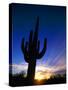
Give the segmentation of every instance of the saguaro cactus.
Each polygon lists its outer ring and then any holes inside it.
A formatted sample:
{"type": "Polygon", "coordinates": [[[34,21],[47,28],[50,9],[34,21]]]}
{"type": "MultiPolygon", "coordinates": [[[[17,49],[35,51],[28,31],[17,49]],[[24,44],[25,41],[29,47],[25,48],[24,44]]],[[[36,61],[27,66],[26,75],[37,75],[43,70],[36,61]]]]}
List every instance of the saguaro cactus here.
{"type": "Polygon", "coordinates": [[[32,29],[30,32],[29,39],[28,43],[27,40],[24,46],[24,38],[22,39],[22,43],[21,48],[24,55],[24,57],[25,61],[29,64],[28,65],[27,78],[31,80],[33,80],[35,76],[35,69],[36,63],[36,59],[40,59],[45,53],[46,49],[46,37],[44,40],[44,46],[41,52],[39,51],[40,49],[40,41],[38,40],[38,36],[39,22],[39,17],[37,17],[37,19],[34,35],[32,29]]]}

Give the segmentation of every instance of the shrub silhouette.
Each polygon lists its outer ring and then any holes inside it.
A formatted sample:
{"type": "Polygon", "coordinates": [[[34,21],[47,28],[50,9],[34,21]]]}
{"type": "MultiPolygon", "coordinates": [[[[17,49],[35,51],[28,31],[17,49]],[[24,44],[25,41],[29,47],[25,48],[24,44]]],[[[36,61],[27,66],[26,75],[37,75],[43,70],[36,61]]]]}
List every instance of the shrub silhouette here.
{"type": "Polygon", "coordinates": [[[35,28],[35,32],[33,33],[32,29],[30,32],[29,41],[28,42],[26,41],[25,45],[24,42],[24,37],[22,40],[21,48],[24,55],[24,58],[25,60],[28,64],[27,79],[32,80],[34,79],[35,75],[36,59],[38,59],[43,58],[41,57],[45,54],[46,48],[46,41],[47,41],[45,37],[44,42],[44,46],[41,52],[39,51],[40,49],[40,41],[38,40],[38,36],[39,22],[39,17],[37,17],[36,27],[35,28]]]}
{"type": "Polygon", "coordinates": [[[66,83],[66,74],[61,74],[63,75],[59,74],[57,74],[52,76],[51,77],[51,78],[47,80],[45,84],[57,84],[66,83]]]}
{"type": "Polygon", "coordinates": [[[10,85],[13,86],[23,86],[36,85],[42,85],[55,84],[59,84],[66,83],[66,74],[62,74],[62,75],[57,74],[54,76],[55,75],[51,76],[52,77],[48,79],[44,79],[39,82],[36,80],[32,81],[30,80],[26,80],[28,79],[24,77],[24,72],[21,72],[21,73],[13,75],[11,73],[9,74],[10,76],[10,81],[11,79],[10,85]]]}

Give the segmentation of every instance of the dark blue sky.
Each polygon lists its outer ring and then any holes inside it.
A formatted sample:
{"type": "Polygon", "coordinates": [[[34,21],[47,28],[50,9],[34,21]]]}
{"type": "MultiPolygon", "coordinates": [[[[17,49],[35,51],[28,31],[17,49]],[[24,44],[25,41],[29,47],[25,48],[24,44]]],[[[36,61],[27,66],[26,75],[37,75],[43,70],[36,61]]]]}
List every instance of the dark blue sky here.
{"type": "Polygon", "coordinates": [[[13,4],[12,7],[12,28],[13,34],[12,32],[13,37],[12,39],[13,43],[11,44],[13,44],[12,51],[13,51],[12,58],[12,64],[14,64],[25,63],[25,62],[22,51],[21,50],[21,43],[23,36],[25,39],[25,41],[28,41],[30,30],[34,30],[36,23],[36,17],[39,16],[39,35],[38,39],[40,40],[41,47],[40,45],[40,51],[43,47],[44,42],[44,38],[47,38],[47,49],[45,55],[40,59],[38,63],[39,63],[41,59],[42,61],[42,63],[45,64],[47,63],[49,65],[56,65],[57,62],[59,62],[59,60],[64,60],[62,61],[65,65],[66,53],[66,12],[65,7],[53,6],[42,6],[38,5],[18,4],[13,4]]]}

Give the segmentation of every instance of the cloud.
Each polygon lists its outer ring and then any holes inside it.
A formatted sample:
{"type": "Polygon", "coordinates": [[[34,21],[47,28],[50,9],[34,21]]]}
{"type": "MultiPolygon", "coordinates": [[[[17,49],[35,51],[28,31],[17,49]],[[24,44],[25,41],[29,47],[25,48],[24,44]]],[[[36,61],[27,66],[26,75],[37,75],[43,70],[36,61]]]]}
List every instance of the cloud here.
{"type": "MultiPolygon", "coordinates": [[[[8,66],[12,69],[12,74],[17,74],[23,72],[21,71],[25,71],[26,74],[27,72],[28,64],[13,64],[8,66]]],[[[11,69],[10,72],[11,74],[11,69]]]]}
{"type": "MultiPolygon", "coordinates": [[[[64,73],[66,70],[66,65],[60,66],[62,65],[58,66],[47,66],[47,67],[43,65],[38,65],[37,64],[35,73],[40,72],[42,73],[40,74],[44,74],[51,73],[51,74],[58,73],[62,73],[60,72],[64,73]]],[[[12,74],[22,73],[20,72],[24,71],[27,75],[28,64],[26,63],[24,64],[16,64],[10,65],[10,73],[11,71],[11,67],[12,69],[12,74]]]]}

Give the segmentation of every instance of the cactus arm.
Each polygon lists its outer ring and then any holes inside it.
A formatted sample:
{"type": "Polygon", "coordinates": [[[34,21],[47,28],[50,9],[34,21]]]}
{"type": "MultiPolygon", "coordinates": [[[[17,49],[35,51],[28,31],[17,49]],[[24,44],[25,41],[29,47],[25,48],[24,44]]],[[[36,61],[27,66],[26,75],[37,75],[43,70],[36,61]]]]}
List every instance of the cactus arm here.
{"type": "Polygon", "coordinates": [[[28,42],[26,42],[25,45],[25,53],[27,53],[28,49],[28,42]]]}
{"type": "Polygon", "coordinates": [[[24,57],[26,62],[29,63],[29,57],[28,46],[28,42],[26,42],[25,45],[24,57]]]}
{"type": "Polygon", "coordinates": [[[27,41],[24,47],[24,39],[23,37],[21,47],[22,51],[24,54],[27,53],[27,47],[28,43],[27,41]]]}
{"type": "Polygon", "coordinates": [[[29,63],[28,59],[29,61],[28,54],[28,50],[27,45],[28,47],[28,43],[27,41],[24,47],[24,39],[23,37],[22,42],[21,48],[23,53],[24,53],[24,57],[27,63],[28,61],[29,63]]]}
{"type": "Polygon", "coordinates": [[[37,59],[39,59],[44,55],[46,50],[46,46],[47,40],[45,38],[44,42],[44,46],[41,52],[39,54],[38,52],[37,59]]]}

